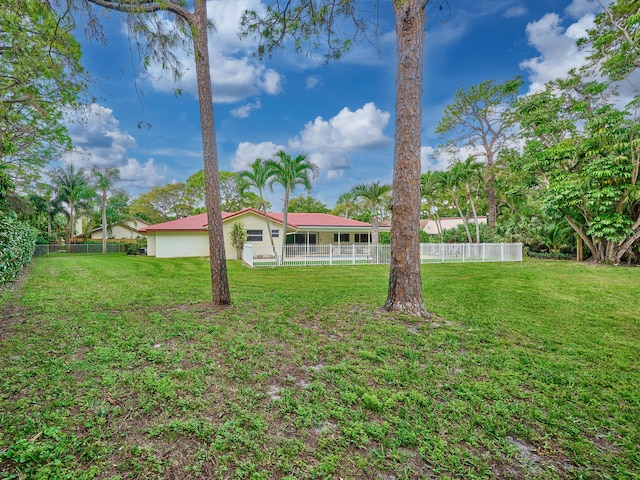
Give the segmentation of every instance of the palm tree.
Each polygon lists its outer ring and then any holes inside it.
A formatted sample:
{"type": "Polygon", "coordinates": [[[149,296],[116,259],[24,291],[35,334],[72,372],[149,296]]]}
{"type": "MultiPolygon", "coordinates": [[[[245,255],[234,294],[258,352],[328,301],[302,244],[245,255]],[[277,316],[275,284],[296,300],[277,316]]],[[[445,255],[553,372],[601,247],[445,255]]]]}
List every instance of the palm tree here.
{"type": "Polygon", "coordinates": [[[351,191],[355,198],[362,198],[366,200],[371,212],[372,236],[372,245],[378,245],[379,237],[378,207],[383,199],[383,196],[392,189],[391,185],[386,184],[382,185],[378,182],[372,182],[370,183],[361,183],[354,186],[351,191]]]}
{"type": "Polygon", "coordinates": [[[479,177],[479,173],[483,166],[483,165],[475,161],[474,156],[469,156],[464,162],[457,160],[452,169],[456,171],[455,175],[460,182],[464,184],[466,193],[466,197],[470,204],[474,218],[476,229],[476,243],[480,243],[480,233],[478,217],[474,202],[471,194],[470,183],[479,177]]]}
{"type": "MultiPolygon", "coordinates": [[[[273,176],[273,173],[267,162],[259,158],[250,165],[249,164],[250,170],[240,171],[239,176],[247,182],[249,186],[255,187],[258,191],[260,203],[260,208],[264,215],[270,241],[274,255],[277,259],[277,255],[272,235],[272,231],[270,226],[269,217],[267,210],[267,203],[264,197],[264,190],[268,185],[273,176]]],[[[286,239],[286,229],[284,238],[286,239]]]]}
{"type": "Polygon", "coordinates": [[[69,227],[65,239],[68,246],[74,231],[75,213],[78,202],[92,198],[96,193],[91,189],[85,168],[81,168],[76,172],[73,165],[70,165],[65,169],[59,167],[53,170],[50,174],[52,185],[57,190],[57,197],[63,202],[67,204],[69,211],[69,227]]]}
{"type": "Polygon", "coordinates": [[[95,179],[95,184],[101,193],[102,215],[102,251],[103,255],[106,254],[107,248],[107,193],[120,178],[120,172],[118,168],[114,166],[108,166],[101,170],[98,166],[93,166],[92,173],[95,179]]]}
{"type": "Polygon", "coordinates": [[[450,194],[453,206],[455,206],[462,221],[466,232],[467,238],[469,243],[472,243],[472,238],[468,226],[467,218],[463,214],[459,204],[458,199],[456,194],[460,183],[459,173],[459,169],[452,168],[444,173],[440,177],[441,185],[446,192],[447,190],[450,194]]]}
{"type": "Polygon", "coordinates": [[[302,185],[308,193],[311,189],[311,178],[316,178],[319,170],[317,165],[307,159],[306,155],[302,154],[293,158],[282,150],[276,153],[278,160],[270,160],[266,162],[267,168],[271,171],[272,175],[269,180],[269,185],[271,189],[275,183],[282,185],[285,190],[284,204],[283,209],[284,219],[283,223],[284,233],[282,245],[282,251],[281,262],[284,261],[287,233],[288,208],[290,193],[294,190],[297,185],[302,185]]]}
{"type": "Polygon", "coordinates": [[[443,172],[434,172],[428,171],[421,176],[421,195],[427,206],[429,218],[432,214],[439,234],[440,243],[443,243],[443,233],[442,226],[438,210],[438,206],[441,189],[440,186],[440,177],[443,172]]]}

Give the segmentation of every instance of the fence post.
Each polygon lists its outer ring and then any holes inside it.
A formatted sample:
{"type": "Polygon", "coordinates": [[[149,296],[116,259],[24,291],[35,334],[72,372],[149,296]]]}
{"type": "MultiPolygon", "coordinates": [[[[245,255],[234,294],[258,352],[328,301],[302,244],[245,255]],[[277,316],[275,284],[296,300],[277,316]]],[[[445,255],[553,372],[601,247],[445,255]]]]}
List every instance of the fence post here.
{"type": "Polygon", "coordinates": [[[504,262],[504,243],[502,243],[500,244],[501,248],[501,262],[504,262]]]}
{"type": "Polygon", "coordinates": [[[333,265],[333,252],[332,245],[334,245],[330,243],[329,246],[329,264],[332,265],[333,265]]]}

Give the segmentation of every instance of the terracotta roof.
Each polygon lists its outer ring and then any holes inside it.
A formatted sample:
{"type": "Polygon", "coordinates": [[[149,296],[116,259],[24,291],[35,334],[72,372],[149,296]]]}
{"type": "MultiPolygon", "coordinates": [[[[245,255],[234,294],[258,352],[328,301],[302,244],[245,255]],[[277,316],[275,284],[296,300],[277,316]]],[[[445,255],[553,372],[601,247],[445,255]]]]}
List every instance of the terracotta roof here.
{"type": "MultiPolygon", "coordinates": [[[[207,212],[183,218],[153,225],[147,227],[140,231],[163,231],[186,230],[197,231],[205,229],[207,224],[207,212]]],[[[225,214],[223,213],[223,219],[225,214]]]]}
{"type": "MultiPolygon", "coordinates": [[[[291,228],[308,227],[341,227],[366,228],[372,226],[367,223],[323,213],[288,213],[288,224],[291,228]]],[[[198,231],[205,230],[207,226],[207,214],[204,213],[149,226],[140,230],[140,232],[167,231],[198,231]]],[[[263,213],[253,208],[247,208],[236,212],[231,213],[225,212],[221,213],[223,221],[251,212],[263,217],[263,213]]],[[[281,211],[273,213],[269,213],[269,218],[277,222],[282,224],[284,215],[281,211]]]]}
{"type": "MultiPolygon", "coordinates": [[[[288,213],[288,222],[296,225],[299,227],[311,227],[315,226],[322,227],[372,227],[369,223],[362,222],[329,214],[321,213],[288,213]]],[[[282,222],[284,215],[282,212],[275,212],[270,214],[270,217],[282,222]]]]}

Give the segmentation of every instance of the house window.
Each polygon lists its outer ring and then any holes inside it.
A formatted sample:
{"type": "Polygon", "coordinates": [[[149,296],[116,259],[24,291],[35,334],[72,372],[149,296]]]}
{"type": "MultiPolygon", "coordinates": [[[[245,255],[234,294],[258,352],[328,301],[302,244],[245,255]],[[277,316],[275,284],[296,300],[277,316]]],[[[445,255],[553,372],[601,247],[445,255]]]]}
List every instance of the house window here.
{"type": "Polygon", "coordinates": [[[350,240],[350,234],[348,233],[341,233],[339,234],[335,233],[334,236],[334,243],[348,243],[350,240]]]}
{"type": "Polygon", "coordinates": [[[357,243],[369,243],[370,241],[370,234],[364,233],[356,233],[355,236],[355,240],[353,240],[357,243]]]}
{"type": "Polygon", "coordinates": [[[279,230],[277,229],[272,229],[271,234],[272,238],[279,238],[279,230]]]}
{"type": "Polygon", "coordinates": [[[247,230],[247,241],[252,242],[261,242],[263,239],[263,231],[261,230],[247,230]]]}

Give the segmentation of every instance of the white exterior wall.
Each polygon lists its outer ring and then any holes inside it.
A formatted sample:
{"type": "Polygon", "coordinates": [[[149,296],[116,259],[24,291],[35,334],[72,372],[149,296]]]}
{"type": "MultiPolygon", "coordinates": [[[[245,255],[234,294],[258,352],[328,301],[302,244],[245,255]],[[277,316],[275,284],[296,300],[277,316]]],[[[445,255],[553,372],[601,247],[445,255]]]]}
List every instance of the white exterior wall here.
{"type": "MultiPolygon", "coordinates": [[[[464,223],[461,218],[442,218],[440,222],[443,230],[447,230],[456,228],[464,223]]],[[[433,235],[439,234],[438,225],[436,221],[430,218],[423,229],[427,233],[433,235]]],[[[487,224],[487,217],[478,217],[479,224],[487,224]]],[[[468,221],[470,226],[475,224],[474,218],[470,218],[468,221]]]]}
{"type": "MultiPolygon", "coordinates": [[[[200,231],[169,231],[165,232],[159,231],[155,232],[155,257],[160,258],[191,257],[209,257],[209,252],[208,235],[206,230],[200,231]]],[[[152,255],[149,249],[147,254],[152,255]]]]}
{"type": "MultiPolygon", "coordinates": [[[[244,225],[245,231],[250,230],[262,230],[263,234],[262,241],[256,241],[246,242],[258,247],[271,247],[270,239],[268,234],[266,222],[263,216],[259,216],[252,212],[247,212],[246,214],[231,218],[223,222],[223,228],[225,243],[226,259],[237,259],[236,251],[231,242],[231,231],[235,222],[240,222],[244,225]]],[[[283,225],[274,221],[270,220],[269,224],[272,230],[279,230],[279,237],[273,239],[276,248],[281,247],[283,239],[283,225]]]]}
{"type": "Polygon", "coordinates": [[[155,232],[154,232],[147,234],[147,255],[150,256],[156,256],[156,239],[155,232]]]}
{"type": "MultiPolygon", "coordinates": [[[[111,232],[107,231],[107,238],[120,239],[135,239],[139,236],[144,236],[126,227],[119,225],[114,225],[110,228],[111,232]]],[[[91,235],[91,239],[102,239],[102,231],[101,229],[98,231],[94,231],[91,235]]]]}

